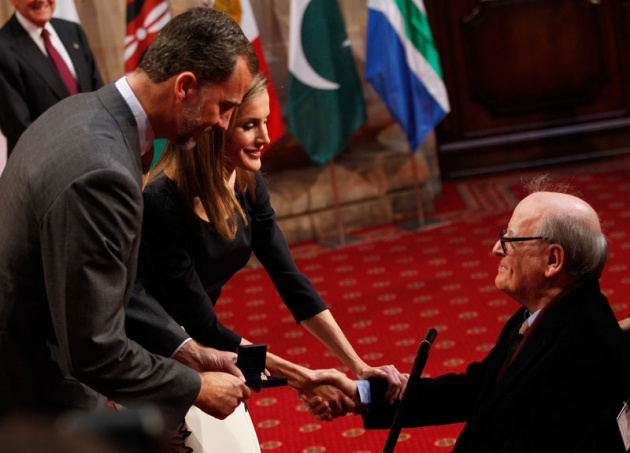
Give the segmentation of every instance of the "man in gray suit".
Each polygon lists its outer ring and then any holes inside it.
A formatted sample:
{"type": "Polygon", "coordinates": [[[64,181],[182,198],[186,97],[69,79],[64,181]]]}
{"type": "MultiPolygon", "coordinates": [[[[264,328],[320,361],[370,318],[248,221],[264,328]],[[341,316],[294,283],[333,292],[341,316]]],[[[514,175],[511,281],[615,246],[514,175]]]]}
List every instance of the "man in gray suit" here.
{"type": "Polygon", "coordinates": [[[7,139],[7,150],[10,155],[21,134],[34,120],[51,106],[74,93],[94,91],[103,85],[96,63],[85,34],[80,24],[52,17],[55,7],[55,0],[36,2],[29,0],[8,0],[15,6],[16,11],[0,30],[0,129],[7,139]],[[50,37],[50,45],[54,47],[64,61],[73,78],[76,85],[72,91],[67,87],[49,55],[43,35],[45,29],[50,37]]]}
{"type": "Polygon", "coordinates": [[[43,114],[24,132],[0,180],[0,212],[3,218],[0,233],[0,412],[33,411],[55,414],[73,408],[90,410],[107,405],[105,396],[127,406],[149,402],[160,406],[170,427],[181,421],[192,403],[215,417],[224,418],[250,394],[234,364],[235,354],[210,351],[189,340],[178,325],[156,309],[159,305],[139,289],[133,302],[138,317],[125,318],[135,279],[142,218],[142,162],[149,159],[154,138],[166,138],[191,149],[197,137],[208,127],[227,128],[233,107],[239,104],[258,66],[256,55],[237,24],[226,15],[208,8],[194,8],[172,19],[153,42],[135,72],[92,93],[79,94],[63,100],[43,114]],[[153,351],[171,356],[190,367],[147,351],[135,339],[153,351]],[[233,373],[204,372],[210,369],[233,373]]]}

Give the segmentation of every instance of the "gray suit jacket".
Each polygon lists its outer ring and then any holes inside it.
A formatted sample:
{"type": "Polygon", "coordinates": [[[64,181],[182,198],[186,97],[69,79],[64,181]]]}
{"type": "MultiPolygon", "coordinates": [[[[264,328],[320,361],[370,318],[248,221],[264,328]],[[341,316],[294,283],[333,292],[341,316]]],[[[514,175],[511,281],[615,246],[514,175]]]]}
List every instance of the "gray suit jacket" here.
{"type": "MultiPolygon", "coordinates": [[[[0,231],[0,413],[15,409],[42,410],[55,413],[70,408],[92,409],[103,403],[103,394],[125,405],[150,402],[161,406],[171,426],[181,420],[199,392],[200,380],[196,372],[172,360],[153,355],[128,337],[125,331],[125,311],[134,285],[143,210],[138,132],[133,115],[114,85],[110,84],[96,92],[76,95],[61,101],[37,119],[23,135],[0,179],[0,210],[3,219],[0,231]]],[[[177,344],[187,336],[174,321],[155,311],[159,305],[146,296],[135,299],[138,304],[145,303],[147,321],[140,315],[134,330],[138,338],[143,338],[142,322],[151,324],[146,332],[153,336],[157,331],[171,344],[177,344]]]]}
{"type": "MultiPolygon", "coordinates": [[[[7,138],[7,147],[10,154],[21,134],[34,120],[51,106],[70,95],[58,72],[48,57],[43,54],[21,25],[14,14],[0,30],[0,129],[7,138]]],[[[95,60],[84,32],[79,24],[54,18],[50,22],[64,45],[71,59],[76,72],[79,91],[84,92],[94,91],[103,85],[95,60]]]]}

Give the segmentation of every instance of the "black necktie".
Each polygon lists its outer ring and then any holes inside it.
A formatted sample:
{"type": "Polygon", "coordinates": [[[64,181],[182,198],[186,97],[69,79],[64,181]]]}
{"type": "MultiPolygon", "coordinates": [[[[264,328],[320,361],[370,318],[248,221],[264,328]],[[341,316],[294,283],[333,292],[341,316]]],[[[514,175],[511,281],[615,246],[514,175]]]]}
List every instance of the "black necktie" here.
{"type": "Polygon", "coordinates": [[[518,330],[514,330],[510,335],[509,343],[504,361],[499,377],[501,377],[511,362],[529,326],[528,320],[529,312],[525,311],[525,318],[526,318],[519,328],[518,330]]]}

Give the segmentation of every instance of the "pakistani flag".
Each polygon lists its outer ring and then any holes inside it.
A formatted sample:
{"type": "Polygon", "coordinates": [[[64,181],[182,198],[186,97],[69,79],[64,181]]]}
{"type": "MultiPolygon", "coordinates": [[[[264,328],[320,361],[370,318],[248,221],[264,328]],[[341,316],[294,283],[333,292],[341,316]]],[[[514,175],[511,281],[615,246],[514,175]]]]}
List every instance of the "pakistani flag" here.
{"type": "Polygon", "coordinates": [[[348,142],[352,133],[365,122],[366,116],[360,81],[358,77],[348,38],[337,0],[291,0],[289,55],[288,123],[291,131],[313,161],[318,164],[325,164],[341,152],[348,142]]]}
{"type": "Polygon", "coordinates": [[[365,77],[375,89],[403,130],[409,142],[412,152],[416,150],[428,133],[435,128],[450,109],[437,52],[433,39],[422,0],[368,0],[368,20],[365,77]]]}

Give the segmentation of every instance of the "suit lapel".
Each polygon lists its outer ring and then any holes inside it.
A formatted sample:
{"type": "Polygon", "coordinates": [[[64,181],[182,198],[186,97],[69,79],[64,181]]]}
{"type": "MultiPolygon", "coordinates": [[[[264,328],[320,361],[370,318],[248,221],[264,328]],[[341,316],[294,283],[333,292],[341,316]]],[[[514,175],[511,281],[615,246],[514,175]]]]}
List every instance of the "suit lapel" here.
{"type": "Polygon", "coordinates": [[[499,398],[509,389],[514,381],[520,379],[529,369],[533,364],[537,363],[540,359],[556,341],[556,335],[553,328],[547,325],[541,325],[539,330],[528,339],[507,369],[501,379],[497,382],[494,390],[499,398]]]}
{"type": "Polygon", "coordinates": [[[28,34],[19,23],[14,14],[8,24],[11,28],[13,40],[13,51],[20,59],[33,68],[34,73],[38,74],[47,85],[49,85],[59,100],[69,96],[70,94],[57,70],[47,56],[43,54],[39,47],[33,41],[28,34]]]}
{"type": "Polygon", "coordinates": [[[86,73],[89,73],[89,68],[86,67],[85,50],[77,39],[77,34],[73,31],[74,26],[59,20],[52,19],[51,22],[61,41],[69,55],[72,61],[76,74],[79,87],[79,92],[85,92],[91,90],[89,78],[86,77],[86,73]]]}
{"type": "MultiPolygon", "coordinates": [[[[486,397],[481,399],[478,416],[482,416],[500,402],[508,391],[513,391],[514,384],[525,377],[532,367],[541,361],[543,357],[553,346],[562,332],[566,324],[570,324],[576,312],[580,311],[589,298],[601,297],[598,286],[593,289],[589,287],[583,287],[554,302],[543,311],[536,320],[531,332],[524,340],[522,347],[499,381],[495,383],[498,373],[487,380],[484,393],[486,397]]],[[[513,317],[505,328],[513,329],[516,324],[513,317]]],[[[522,309],[514,316],[522,318],[522,309]]],[[[502,336],[500,341],[504,343],[508,340],[502,336]]],[[[496,364],[498,371],[501,365],[496,364]]],[[[502,348],[507,347],[503,343],[502,348]]]]}
{"type": "MultiPolygon", "coordinates": [[[[540,322],[528,336],[524,339],[524,343],[512,361],[499,380],[497,381],[502,365],[503,355],[494,362],[496,373],[489,373],[485,383],[485,388],[476,417],[481,417],[496,406],[503,398],[507,392],[513,391],[513,384],[524,377],[532,366],[538,363],[555,342],[558,334],[558,317],[555,313],[545,319],[542,316],[535,321],[540,322]]],[[[510,332],[522,324],[524,309],[520,309],[506,326],[505,334],[501,340],[501,350],[506,350],[510,332]]]]}

